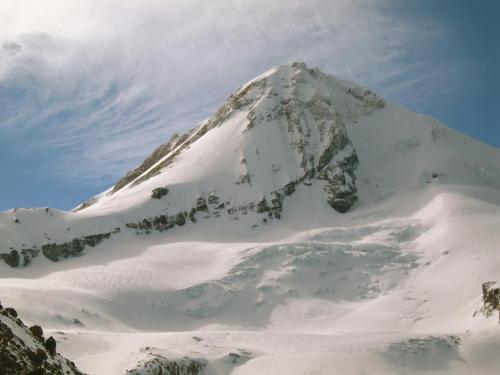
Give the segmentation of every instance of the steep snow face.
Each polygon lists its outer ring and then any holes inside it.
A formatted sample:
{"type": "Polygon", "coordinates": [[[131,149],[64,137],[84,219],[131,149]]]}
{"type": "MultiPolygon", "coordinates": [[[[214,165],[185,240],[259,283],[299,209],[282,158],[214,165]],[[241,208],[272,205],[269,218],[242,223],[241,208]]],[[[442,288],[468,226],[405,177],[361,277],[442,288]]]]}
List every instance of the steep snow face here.
{"type": "Polygon", "coordinates": [[[363,205],[375,205],[394,196],[410,196],[414,198],[432,187],[441,186],[470,186],[481,187],[500,191],[500,150],[484,144],[463,135],[428,116],[413,113],[393,103],[387,103],[385,108],[374,112],[347,127],[349,137],[357,151],[360,162],[356,172],[357,178],[358,195],[363,205]]]}

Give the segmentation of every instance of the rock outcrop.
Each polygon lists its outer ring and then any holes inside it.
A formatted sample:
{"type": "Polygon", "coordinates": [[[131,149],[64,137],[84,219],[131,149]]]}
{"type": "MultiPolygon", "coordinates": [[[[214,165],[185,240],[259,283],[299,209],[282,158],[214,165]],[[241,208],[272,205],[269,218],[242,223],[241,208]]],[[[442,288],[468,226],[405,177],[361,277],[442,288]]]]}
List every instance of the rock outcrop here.
{"type": "Polygon", "coordinates": [[[164,196],[168,194],[169,191],[168,188],[162,187],[158,188],[156,188],[152,190],[152,192],[151,197],[154,199],[160,199],[164,196]]]}
{"type": "Polygon", "coordinates": [[[13,248],[9,253],[0,253],[0,259],[3,259],[5,263],[14,268],[21,266],[27,266],[33,258],[39,255],[40,251],[42,252],[44,256],[54,262],[64,259],[81,255],[86,246],[94,247],[106,239],[110,239],[112,235],[120,232],[120,227],[110,232],[90,235],[75,238],[70,241],[61,243],[53,243],[43,244],[40,248],[36,247],[30,248],[24,248],[19,251],[13,248]]]}
{"type": "Polygon", "coordinates": [[[55,340],[51,337],[45,340],[43,336],[43,329],[39,326],[33,326],[29,328],[17,317],[17,312],[12,308],[3,308],[0,304],[0,374],[5,375],[17,375],[21,374],[42,375],[83,375],[76,367],[74,363],[57,354],[55,340]]]}
{"type": "Polygon", "coordinates": [[[486,282],[482,284],[483,300],[483,305],[481,311],[486,317],[490,317],[492,315],[497,311],[499,315],[499,325],[500,323],[500,284],[496,282],[486,282]]]}
{"type": "Polygon", "coordinates": [[[168,359],[162,355],[158,354],[149,354],[147,359],[141,361],[137,364],[136,368],[126,371],[126,375],[162,374],[165,375],[202,375],[207,365],[207,361],[204,359],[194,359],[185,357],[177,359],[168,359]]]}

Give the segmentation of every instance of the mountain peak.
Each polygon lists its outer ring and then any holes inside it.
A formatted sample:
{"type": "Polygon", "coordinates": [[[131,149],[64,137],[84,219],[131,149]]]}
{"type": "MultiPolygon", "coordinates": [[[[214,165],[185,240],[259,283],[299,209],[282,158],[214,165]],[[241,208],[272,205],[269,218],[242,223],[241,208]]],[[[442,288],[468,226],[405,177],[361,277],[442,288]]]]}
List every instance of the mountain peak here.
{"type": "Polygon", "coordinates": [[[193,191],[191,197],[182,205],[185,195],[175,198],[175,204],[180,212],[189,212],[197,196],[206,196],[210,193],[219,195],[226,201],[232,201],[239,205],[256,207],[259,202],[278,200],[280,208],[271,215],[278,216],[284,196],[291,195],[298,184],[318,182],[327,202],[337,211],[346,212],[356,200],[356,191],[354,170],[357,164],[357,155],[347,135],[346,124],[384,106],[386,102],[371,91],[323,73],[318,69],[310,69],[303,63],[294,63],[273,68],[244,85],[229,97],[212,117],[184,135],[174,137],[167,143],[161,146],[137,168],[129,172],[101,198],[83,204],[77,209],[83,209],[99,201],[105,202],[107,197],[121,192],[127,197],[132,190],[143,195],[143,202],[150,199],[150,191],[155,188],[168,186],[174,192],[177,185],[182,185],[185,192],[187,183],[193,191]],[[190,170],[199,172],[189,175],[189,183],[183,176],[188,165],[190,170]],[[141,193],[140,185],[146,190],[141,193]]]}
{"type": "Polygon", "coordinates": [[[260,75],[244,85],[229,98],[247,98],[267,96],[279,99],[283,102],[290,100],[297,100],[305,103],[319,99],[324,101],[347,120],[351,120],[384,106],[384,100],[373,92],[348,81],[341,80],[332,75],[323,73],[319,68],[308,68],[304,62],[296,62],[291,64],[277,66],[260,75]]]}

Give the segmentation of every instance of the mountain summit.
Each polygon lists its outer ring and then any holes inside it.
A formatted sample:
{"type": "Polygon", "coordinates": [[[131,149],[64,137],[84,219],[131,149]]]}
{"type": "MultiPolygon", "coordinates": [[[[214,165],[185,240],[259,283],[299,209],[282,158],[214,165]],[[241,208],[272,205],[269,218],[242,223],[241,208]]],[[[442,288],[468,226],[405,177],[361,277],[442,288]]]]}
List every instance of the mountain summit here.
{"type": "Polygon", "coordinates": [[[188,211],[192,208],[196,198],[207,199],[209,195],[224,201],[230,200],[234,209],[262,207],[274,217],[279,217],[285,197],[292,195],[299,184],[318,184],[323,191],[324,201],[338,212],[346,212],[356,200],[355,172],[358,162],[356,152],[348,136],[346,126],[377,109],[384,107],[385,101],[370,91],[323,73],[318,69],[309,69],[303,62],[274,68],[251,81],[230,96],[211,118],[184,135],[176,135],[167,143],[161,146],[137,168],[129,172],[107,193],[80,206],[77,211],[92,205],[103,207],[109,206],[110,202],[127,201],[133,196],[142,201],[149,200],[151,189],[164,187],[170,191],[164,201],[179,202],[176,208],[179,212],[188,211]]]}

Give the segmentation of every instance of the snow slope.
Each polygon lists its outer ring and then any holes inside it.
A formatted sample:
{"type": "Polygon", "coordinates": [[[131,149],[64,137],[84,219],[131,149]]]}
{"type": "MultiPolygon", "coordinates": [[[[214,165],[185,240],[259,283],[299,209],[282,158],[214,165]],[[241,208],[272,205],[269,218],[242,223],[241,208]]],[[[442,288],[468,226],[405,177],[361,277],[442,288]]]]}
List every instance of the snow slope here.
{"type": "Polygon", "coordinates": [[[124,177],[118,184],[70,213],[49,209],[19,209],[0,213],[0,253],[9,254],[6,260],[13,264],[12,250],[19,252],[20,260],[15,268],[0,263],[0,293],[2,301],[17,308],[25,319],[52,329],[63,355],[74,359],[79,368],[92,374],[121,374],[153,359],[174,360],[187,356],[201,362],[206,374],[300,374],[304,372],[326,374],[366,373],[377,374],[454,373],[495,374],[500,366],[497,354],[500,344],[500,333],[496,319],[481,316],[481,283],[500,279],[500,151],[467,137],[426,116],[417,115],[362,88],[298,63],[274,68],[241,87],[213,117],[163,147],[146,164],[124,177]],[[151,197],[153,189],[168,188],[168,193],[157,200],[151,197]],[[97,240],[92,235],[110,234],[97,240]]]}

